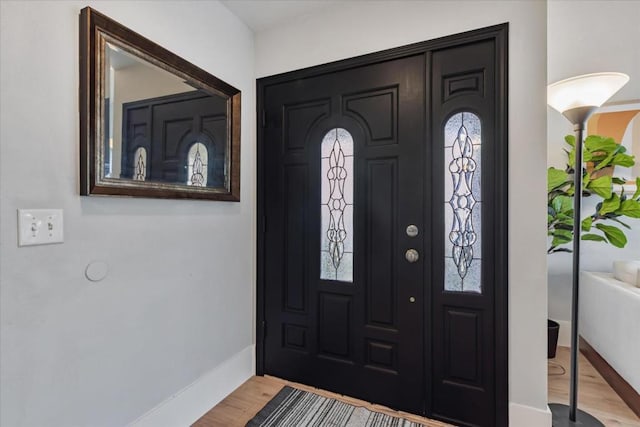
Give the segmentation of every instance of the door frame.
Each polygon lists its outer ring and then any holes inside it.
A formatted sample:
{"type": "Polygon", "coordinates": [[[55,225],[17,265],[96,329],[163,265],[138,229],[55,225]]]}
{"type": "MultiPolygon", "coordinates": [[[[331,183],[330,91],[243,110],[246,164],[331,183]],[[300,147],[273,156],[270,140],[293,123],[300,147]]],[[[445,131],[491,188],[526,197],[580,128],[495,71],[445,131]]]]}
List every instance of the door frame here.
{"type": "MultiPolygon", "coordinates": [[[[265,125],[264,94],[268,86],[294,80],[322,75],[409,56],[448,47],[486,40],[494,41],[496,48],[496,69],[495,154],[494,188],[496,201],[494,234],[495,242],[494,282],[495,361],[495,406],[497,426],[508,426],[508,260],[508,36],[509,23],[496,25],[342,60],[262,78],[257,79],[257,215],[256,221],[257,243],[256,310],[256,375],[264,375],[266,323],[265,318],[265,233],[267,225],[265,218],[265,152],[264,129],[265,125]]],[[[429,329],[425,328],[424,344],[425,354],[431,354],[431,344],[429,340],[429,329]]],[[[425,367],[425,388],[431,383],[431,367],[425,367]]],[[[424,409],[427,414],[431,413],[428,400],[424,409]]],[[[431,132],[429,123],[424,131],[431,132]]],[[[425,318],[425,325],[430,324],[429,320],[425,318]]],[[[431,86],[427,81],[427,93],[431,86]]]]}

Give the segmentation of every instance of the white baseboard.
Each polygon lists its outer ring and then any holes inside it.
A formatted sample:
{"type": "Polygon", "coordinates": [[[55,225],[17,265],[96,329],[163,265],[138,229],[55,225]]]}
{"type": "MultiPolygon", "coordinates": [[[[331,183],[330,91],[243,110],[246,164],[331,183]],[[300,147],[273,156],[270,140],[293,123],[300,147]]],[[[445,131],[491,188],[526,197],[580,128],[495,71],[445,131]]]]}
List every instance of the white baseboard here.
{"type": "Polygon", "coordinates": [[[550,410],[548,407],[544,410],[511,402],[510,401],[509,408],[510,427],[552,427],[552,415],[550,410]]]}
{"type": "Polygon", "coordinates": [[[558,342],[558,346],[566,347],[570,347],[571,337],[571,322],[569,321],[551,319],[556,321],[560,326],[558,342]]]}
{"type": "Polygon", "coordinates": [[[164,427],[187,426],[191,425],[234,390],[252,376],[255,372],[255,346],[251,345],[225,361],[215,368],[169,398],[130,424],[130,426],[141,427],[164,427]]]}

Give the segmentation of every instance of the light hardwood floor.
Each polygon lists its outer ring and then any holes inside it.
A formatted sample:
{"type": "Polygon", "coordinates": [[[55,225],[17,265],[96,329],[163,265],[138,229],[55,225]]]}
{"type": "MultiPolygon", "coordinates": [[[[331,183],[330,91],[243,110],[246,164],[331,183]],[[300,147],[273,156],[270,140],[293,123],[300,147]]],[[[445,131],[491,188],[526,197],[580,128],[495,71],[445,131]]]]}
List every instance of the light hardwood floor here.
{"type": "Polygon", "coordinates": [[[396,411],[380,405],[373,404],[360,400],[321,390],[305,385],[294,383],[270,376],[261,377],[253,376],[195,423],[194,427],[236,427],[244,426],[270,400],[287,384],[297,388],[346,402],[355,406],[362,406],[370,410],[380,412],[423,424],[429,427],[451,427],[446,424],[403,412],[396,411]]]}
{"type": "MultiPolygon", "coordinates": [[[[581,353],[579,361],[578,407],[596,417],[608,427],[640,427],[640,420],[605,381],[581,353]]],[[[568,347],[558,347],[556,358],[549,361],[548,399],[550,403],[561,403],[568,404],[569,397],[569,380],[570,352],[568,347]],[[566,372],[562,375],[563,367],[566,372]]]]}
{"type": "MultiPolygon", "coordinates": [[[[242,427],[270,400],[286,385],[289,385],[325,396],[335,398],[357,406],[363,406],[369,409],[408,419],[412,421],[422,423],[429,427],[445,427],[449,425],[414,415],[395,411],[391,409],[359,400],[272,377],[252,377],[195,423],[194,427],[242,427]]],[[[579,406],[599,419],[608,427],[640,427],[640,420],[617,395],[585,358],[580,355],[579,406]]],[[[569,377],[569,348],[559,346],[556,358],[549,361],[549,402],[568,403],[569,377]],[[561,375],[563,369],[558,366],[563,367],[566,372],[561,375]]]]}

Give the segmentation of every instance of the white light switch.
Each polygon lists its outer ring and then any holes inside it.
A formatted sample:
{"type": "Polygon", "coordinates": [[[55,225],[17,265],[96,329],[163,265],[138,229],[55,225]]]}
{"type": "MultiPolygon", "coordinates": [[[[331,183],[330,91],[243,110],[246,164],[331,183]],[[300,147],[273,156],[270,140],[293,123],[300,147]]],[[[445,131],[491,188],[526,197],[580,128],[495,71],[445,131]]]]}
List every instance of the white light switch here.
{"type": "Polygon", "coordinates": [[[62,243],[64,240],[63,225],[63,209],[18,209],[18,246],[41,245],[55,243],[62,243]]]}

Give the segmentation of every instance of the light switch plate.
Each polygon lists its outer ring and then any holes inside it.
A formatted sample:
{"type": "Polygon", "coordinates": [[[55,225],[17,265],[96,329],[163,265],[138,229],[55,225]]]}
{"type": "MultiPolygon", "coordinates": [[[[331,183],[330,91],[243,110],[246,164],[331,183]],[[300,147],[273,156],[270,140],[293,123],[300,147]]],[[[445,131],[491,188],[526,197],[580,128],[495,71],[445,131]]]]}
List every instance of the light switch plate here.
{"type": "Polygon", "coordinates": [[[44,244],[61,243],[64,241],[63,218],[63,209],[18,209],[18,246],[42,245],[44,244]]]}

